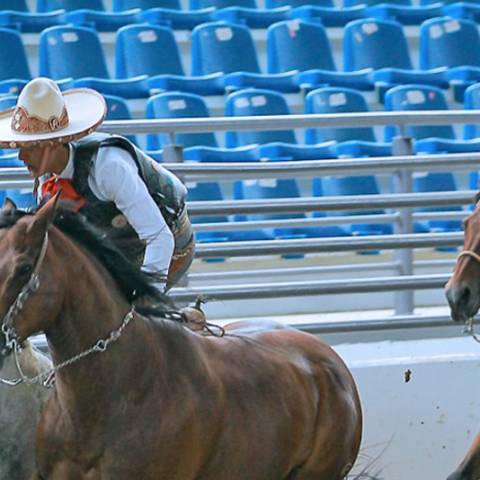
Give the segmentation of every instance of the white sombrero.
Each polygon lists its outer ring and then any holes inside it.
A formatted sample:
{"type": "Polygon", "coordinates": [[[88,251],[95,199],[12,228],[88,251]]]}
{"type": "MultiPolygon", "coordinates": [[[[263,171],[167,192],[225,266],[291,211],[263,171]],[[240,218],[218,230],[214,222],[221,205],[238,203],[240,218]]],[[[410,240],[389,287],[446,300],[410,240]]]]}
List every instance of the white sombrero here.
{"type": "Polygon", "coordinates": [[[106,103],[102,95],[94,90],[85,88],[68,90],[62,93],[56,83],[51,79],[40,77],[32,80],[23,88],[18,98],[16,106],[0,113],[0,148],[7,149],[16,149],[25,146],[33,146],[44,142],[55,143],[66,143],[90,134],[100,126],[104,119],[107,112],[106,103]]]}

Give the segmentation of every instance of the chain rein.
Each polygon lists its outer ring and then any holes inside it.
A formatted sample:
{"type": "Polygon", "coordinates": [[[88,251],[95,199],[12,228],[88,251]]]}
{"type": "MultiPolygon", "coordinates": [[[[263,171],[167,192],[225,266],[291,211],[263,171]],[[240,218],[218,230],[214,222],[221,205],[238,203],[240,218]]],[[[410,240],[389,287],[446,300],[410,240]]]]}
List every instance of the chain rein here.
{"type": "Polygon", "coordinates": [[[29,280],[23,288],[7,312],[2,322],[1,330],[5,337],[6,341],[5,347],[0,354],[4,353],[7,350],[12,350],[14,355],[16,367],[21,378],[13,379],[5,379],[0,377],[0,383],[9,386],[16,386],[21,383],[34,384],[39,384],[50,389],[53,385],[54,374],[58,371],[93,353],[101,353],[106,351],[110,344],[119,339],[126,326],[133,320],[135,312],[135,308],[132,304],[130,311],[125,315],[121,324],[116,330],[112,331],[107,338],[98,340],[95,345],[81,353],[59,364],[52,368],[33,377],[28,377],[23,371],[20,364],[19,357],[22,349],[15,331],[14,327],[8,327],[7,323],[19,313],[24,307],[31,293],[36,292],[40,285],[39,272],[46,254],[48,243],[48,231],[43,242],[41,251],[34,270],[29,280]]]}
{"type": "MultiPolygon", "coordinates": [[[[468,323],[464,327],[464,333],[470,334],[474,340],[478,343],[480,343],[480,338],[474,331],[473,317],[470,317],[468,323]]],[[[475,259],[480,264],[480,255],[471,250],[462,250],[457,257],[457,262],[463,257],[469,257],[475,259]]]]}

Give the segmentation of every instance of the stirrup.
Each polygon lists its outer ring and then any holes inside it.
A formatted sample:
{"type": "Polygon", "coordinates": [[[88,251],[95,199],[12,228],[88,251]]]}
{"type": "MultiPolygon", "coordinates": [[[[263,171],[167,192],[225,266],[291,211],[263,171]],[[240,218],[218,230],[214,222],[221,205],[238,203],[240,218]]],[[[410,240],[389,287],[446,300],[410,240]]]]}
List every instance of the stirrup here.
{"type": "Polygon", "coordinates": [[[185,321],[186,326],[193,331],[197,332],[202,331],[206,328],[207,324],[206,320],[206,316],[204,312],[201,308],[201,304],[205,302],[198,296],[194,305],[192,306],[185,307],[179,310],[180,315],[181,314],[185,321]]]}

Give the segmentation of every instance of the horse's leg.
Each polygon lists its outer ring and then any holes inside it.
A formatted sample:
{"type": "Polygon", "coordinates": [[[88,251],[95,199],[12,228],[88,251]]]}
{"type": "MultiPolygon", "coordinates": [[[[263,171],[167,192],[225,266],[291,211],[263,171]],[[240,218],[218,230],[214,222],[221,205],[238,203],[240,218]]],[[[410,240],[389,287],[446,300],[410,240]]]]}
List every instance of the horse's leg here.
{"type": "Polygon", "coordinates": [[[480,431],[476,437],[473,443],[465,457],[459,466],[446,480],[477,480],[480,476],[480,431]]]}

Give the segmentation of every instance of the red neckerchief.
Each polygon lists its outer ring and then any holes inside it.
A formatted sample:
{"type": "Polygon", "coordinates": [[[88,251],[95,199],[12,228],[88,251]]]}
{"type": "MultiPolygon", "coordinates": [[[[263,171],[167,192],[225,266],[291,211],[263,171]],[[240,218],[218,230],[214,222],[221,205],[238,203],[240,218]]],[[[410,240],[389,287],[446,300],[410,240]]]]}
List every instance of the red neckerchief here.
{"type": "Polygon", "coordinates": [[[65,200],[70,204],[70,208],[75,211],[79,211],[84,206],[86,202],[84,197],[76,192],[73,186],[71,178],[69,179],[52,176],[51,178],[45,181],[42,185],[42,197],[45,198],[52,197],[61,190],[60,199],[65,200]]]}

